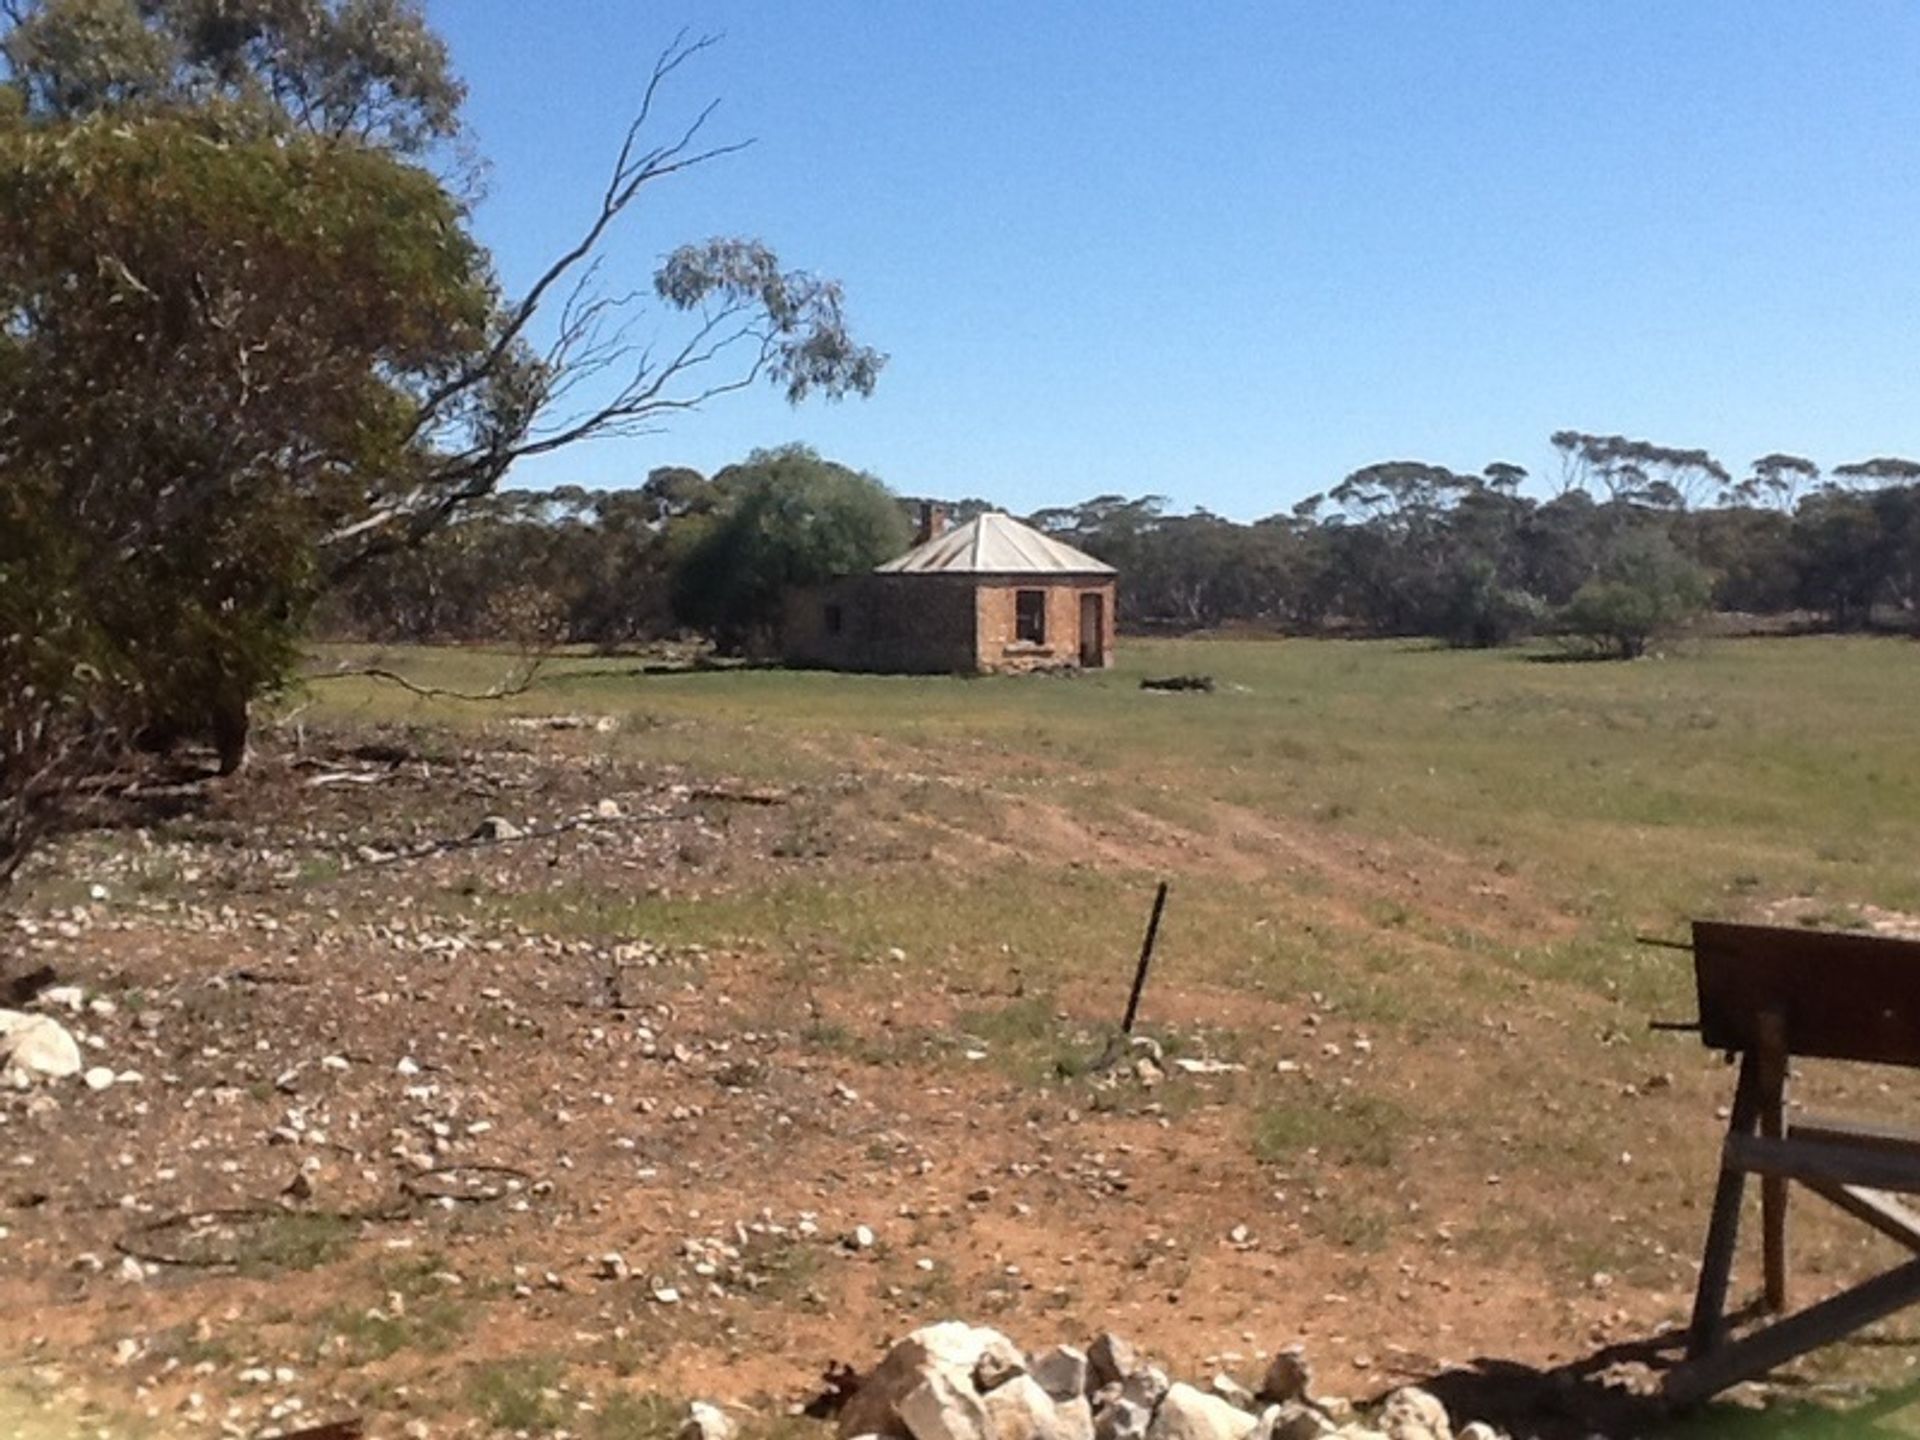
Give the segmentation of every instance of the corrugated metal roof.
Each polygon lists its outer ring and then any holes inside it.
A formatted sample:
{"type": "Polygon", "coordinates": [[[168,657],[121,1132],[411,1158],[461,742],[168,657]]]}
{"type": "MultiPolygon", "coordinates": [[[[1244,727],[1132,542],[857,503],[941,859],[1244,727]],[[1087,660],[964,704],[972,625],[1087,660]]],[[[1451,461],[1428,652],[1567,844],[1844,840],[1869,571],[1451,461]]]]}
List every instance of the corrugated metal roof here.
{"type": "Polygon", "coordinates": [[[1118,573],[1112,567],[1079,550],[1051,538],[1005,514],[990,511],[952,529],[875,568],[880,573],[975,574],[1027,574],[1073,575],[1118,573]]]}

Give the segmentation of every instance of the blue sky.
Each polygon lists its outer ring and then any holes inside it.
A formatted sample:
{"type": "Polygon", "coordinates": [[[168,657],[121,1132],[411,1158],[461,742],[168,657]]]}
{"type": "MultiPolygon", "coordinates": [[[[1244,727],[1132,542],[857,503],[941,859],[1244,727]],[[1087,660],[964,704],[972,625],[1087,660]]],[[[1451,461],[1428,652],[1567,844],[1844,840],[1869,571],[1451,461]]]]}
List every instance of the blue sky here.
{"type": "Polygon", "coordinates": [[[1920,446],[1920,5],[1623,0],[1578,5],[1522,0],[1328,0],[1310,4],[849,3],[431,0],[471,90],[468,118],[492,171],[477,222],[510,285],[525,283],[586,216],[654,55],[682,25],[726,38],[681,75],[677,114],[719,96],[714,135],[756,145],[652,193],[610,250],[610,283],[640,283],[673,244],[717,233],[764,237],[788,263],[842,278],[861,337],[893,356],[873,399],[790,409],[771,392],[723,400],[664,435],[580,449],[515,473],[514,484],[630,485],[659,463],[714,469],[754,447],[800,439],[909,493],[986,496],[1021,511],[1107,492],[1157,493],[1244,519],[1275,512],[1371,460],[1418,457],[1467,470],[1499,457],[1547,472],[1555,428],[1615,431],[1713,451],[1736,470],[1772,448],[1805,453],[1826,465],[1920,446]]]}

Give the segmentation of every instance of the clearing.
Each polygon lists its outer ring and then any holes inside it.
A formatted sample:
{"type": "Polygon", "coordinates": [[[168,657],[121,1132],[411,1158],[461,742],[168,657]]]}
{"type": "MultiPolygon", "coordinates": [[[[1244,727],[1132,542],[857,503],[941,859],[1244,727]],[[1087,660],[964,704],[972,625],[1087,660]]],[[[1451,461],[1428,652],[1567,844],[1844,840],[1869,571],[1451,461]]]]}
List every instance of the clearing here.
{"type": "MultiPolygon", "coordinates": [[[[1704,640],[1636,665],[1565,664],[1389,643],[1130,640],[1115,671],[1073,678],[911,679],[745,670],[658,674],[634,658],[568,657],[507,702],[426,700],[371,680],[328,681],[293,699],[242,781],[148,799],[144,812],[43,854],[14,896],[13,969],[48,963],[88,998],[66,1020],[119,1083],[0,1096],[0,1402],[52,1436],[78,1415],[105,1434],[252,1433],[360,1412],[378,1434],[564,1430],[595,1440],[661,1434],[673,1395],[759,1402],[770,1415],[813,1393],[828,1361],[868,1365],[884,1341],[923,1321],[959,1315],[1039,1345],[1116,1328],[1187,1372],[1253,1375],[1276,1346],[1304,1342],[1331,1390],[1358,1396],[1485,1356],[1547,1378],[1681,1320],[1689,1303],[1730,1072],[1689,1037],[1649,1033],[1649,1019],[1692,1017],[1687,957],[1634,943],[1702,915],[1899,928],[1920,909],[1920,669],[1909,641],[1704,640]],[[1173,887],[1140,1029],[1165,1047],[1164,1075],[1094,1068],[1122,1008],[1155,879],[1173,887]],[[1211,673],[1213,695],[1141,692],[1143,674],[1211,673]]],[[[1811,1389],[1913,1382],[1920,1336],[1910,1315],[1790,1376],[1811,1389]]],[[[1795,1276],[1806,1294],[1882,1263],[1882,1242],[1806,1208],[1795,1213],[1795,1276]]],[[[1920,1097],[1911,1077],[1808,1069],[1802,1099],[1897,1117],[1920,1097]]],[[[387,650],[382,660],[424,682],[484,689],[511,661],[485,652],[387,650]]]]}

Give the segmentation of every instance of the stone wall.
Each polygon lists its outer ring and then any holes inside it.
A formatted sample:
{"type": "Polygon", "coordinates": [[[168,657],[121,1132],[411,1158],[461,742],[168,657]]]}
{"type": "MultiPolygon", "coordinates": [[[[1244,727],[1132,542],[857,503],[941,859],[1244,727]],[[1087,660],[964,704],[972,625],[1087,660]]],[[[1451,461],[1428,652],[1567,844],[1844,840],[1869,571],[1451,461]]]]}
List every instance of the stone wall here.
{"type": "Polygon", "coordinates": [[[1100,597],[1102,614],[1098,640],[1099,668],[1113,663],[1115,583],[1108,578],[1050,579],[1012,577],[980,581],[976,594],[979,668],[989,671],[1018,671],[1072,667],[1081,664],[1081,596],[1091,593],[1100,597]],[[1037,646],[1021,641],[1017,633],[1017,593],[1023,590],[1040,590],[1045,596],[1044,641],[1037,646]]]}
{"type": "Polygon", "coordinates": [[[861,575],[791,593],[787,598],[783,624],[783,655],[788,664],[846,670],[897,673],[970,673],[976,669],[974,589],[970,578],[929,575],[861,575]],[[837,609],[838,631],[829,622],[837,609]]]}
{"type": "Polygon", "coordinates": [[[783,658],[790,665],[891,673],[936,673],[1011,672],[1074,667],[1080,665],[1082,595],[1099,595],[1102,613],[1098,647],[1100,667],[1113,663],[1115,583],[1106,578],[1040,578],[873,574],[853,577],[788,594],[783,621],[783,658]],[[1023,590],[1039,591],[1045,596],[1045,640],[1036,646],[1017,639],[1017,593],[1023,590]]]}

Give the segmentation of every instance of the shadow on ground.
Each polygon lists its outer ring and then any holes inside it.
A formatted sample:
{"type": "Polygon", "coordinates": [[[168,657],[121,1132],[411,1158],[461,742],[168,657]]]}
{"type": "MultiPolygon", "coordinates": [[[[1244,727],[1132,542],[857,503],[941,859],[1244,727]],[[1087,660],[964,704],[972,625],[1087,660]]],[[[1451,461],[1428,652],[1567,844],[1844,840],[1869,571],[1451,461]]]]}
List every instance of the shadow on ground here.
{"type": "Polygon", "coordinates": [[[1667,1330],[1648,1338],[1607,1346],[1565,1365],[1543,1369],[1503,1359],[1483,1358],[1420,1382],[1456,1417],[1482,1420],[1518,1440],[1585,1440],[1589,1437],[1722,1437],[1737,1440],[1913,1440],[1920,1435],[1920,1380],[1854,1399],[1783,1380],[1770,1385],[1762,1400],[1736,1392],[1685,1411],[1671,1411],[1659,1397],[1660,1378],[1684,1356],[1685,1331],[1667,1330]]]}

